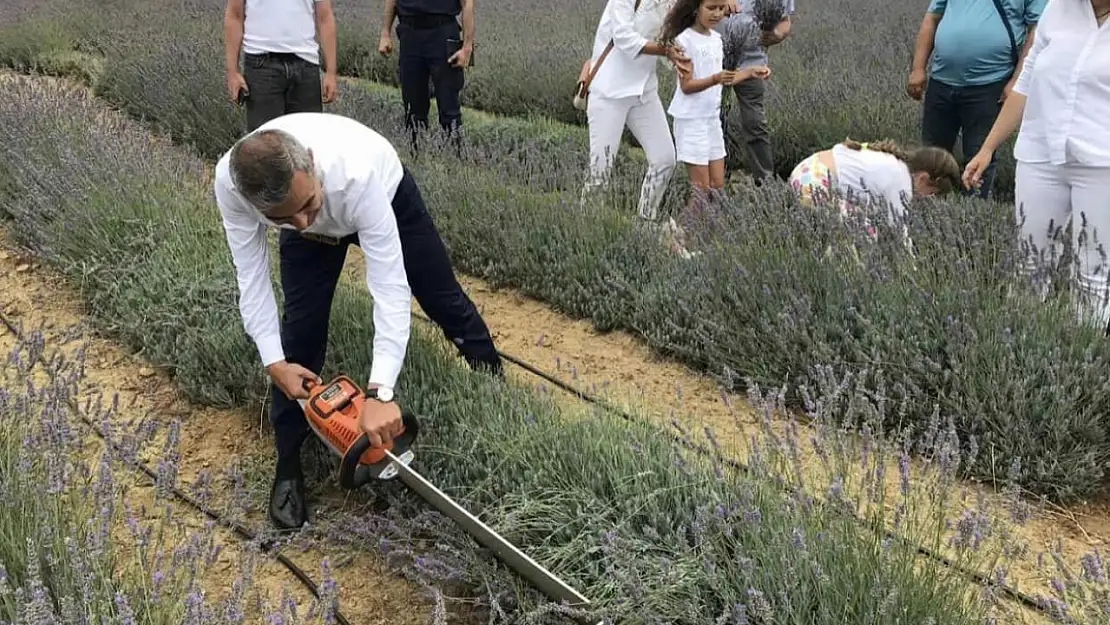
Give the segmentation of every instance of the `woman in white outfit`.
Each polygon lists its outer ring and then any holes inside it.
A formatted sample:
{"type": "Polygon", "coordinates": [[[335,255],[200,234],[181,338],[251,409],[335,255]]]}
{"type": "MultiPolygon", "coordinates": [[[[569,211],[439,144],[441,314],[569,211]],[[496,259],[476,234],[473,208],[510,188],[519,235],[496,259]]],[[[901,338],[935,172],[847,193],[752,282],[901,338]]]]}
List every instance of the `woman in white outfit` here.
{"type": "Polygon", "coordinates": [[[643,181],[638,209],[640,217],[653,222],[658,219],[658,207],[676,165],[676,152],[667,118],[658,92],[657,63],[666,57],[681,71],[690,72],[690,62],[679,47],[665,47],[655,42],[668,11],[675,0],[640,0],[637,8],[637,0],[609,0],[597,28],[590,62],[595,63],[611,40],[614,44],[590,84],[587,106],[590,146],[590,176],[584,190],[588,193],[604,183],[617,155],[623,131],[626,125],[643,148],[648,161],[648,168],[643,181]]]}
{"type": "Polygon", "coordinates": [[[1079,285],[1085,301],[1080,315],[1105,328],[1110,320],[1106,304],[1108,291],[1107,268],[1101,266],[1100,249],[1110,238],[1110,23],[1110,0],[1049,0],[1040,19],[1031,47],[1018,78],[980,152],[967,164],[962,181],[969,188],[977,187],[994,151],[1021,125],[1014,153],[1017,162],[1015,195],[1017,219],[1023,221],[1022,236],[1033,243],[1036,253],[1047,252],[1055,236],[1073,218],[1073,238],[1079,263],[1079,285]],[[1086,222],[1085,243],[1077,241],[1086,222]]]}

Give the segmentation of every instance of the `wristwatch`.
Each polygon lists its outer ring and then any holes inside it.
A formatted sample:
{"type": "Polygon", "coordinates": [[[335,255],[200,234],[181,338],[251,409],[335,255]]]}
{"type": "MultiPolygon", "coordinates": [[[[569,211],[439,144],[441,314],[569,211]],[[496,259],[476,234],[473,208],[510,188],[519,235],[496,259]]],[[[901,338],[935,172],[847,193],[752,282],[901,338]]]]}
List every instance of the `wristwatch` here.
{"type": "Polygon", "coordinates": [[[367,397],[385,403],[393,402],[394,396],[393,388],[382,386],[384,387],[370,388],[367,393],[367,397]]]}

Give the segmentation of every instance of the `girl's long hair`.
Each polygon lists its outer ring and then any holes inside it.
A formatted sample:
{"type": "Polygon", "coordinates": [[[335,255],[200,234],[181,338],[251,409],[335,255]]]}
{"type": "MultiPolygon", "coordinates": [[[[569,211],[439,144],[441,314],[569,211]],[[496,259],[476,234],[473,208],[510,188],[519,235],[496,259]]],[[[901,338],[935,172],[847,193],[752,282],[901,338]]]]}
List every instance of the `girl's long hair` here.
{"type": "Polygon", "coordinates": [[[659,39],[659,43],[664,46],[673,44],[676,37],[688,28],[695,24],[702,0],[678,0],[668,13],[662,26],[659,39]]]}

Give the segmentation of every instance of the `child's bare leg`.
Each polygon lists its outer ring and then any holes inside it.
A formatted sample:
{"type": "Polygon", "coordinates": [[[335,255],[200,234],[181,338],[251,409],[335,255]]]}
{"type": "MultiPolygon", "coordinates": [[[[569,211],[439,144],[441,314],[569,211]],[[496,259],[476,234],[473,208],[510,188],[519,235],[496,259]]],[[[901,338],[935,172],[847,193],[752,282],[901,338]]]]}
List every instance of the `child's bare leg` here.
{"type": "Polygon", "coordinates": [[[705,165],[686,163],[689,179],[692,189],[686,205],[673,221],[678,230],[676,234],[680,243],[684,245],[687,237],[685,232],[690,226],[691,222],[696,221],[708,198],[710,187],[710,180],[709,167],[705,165]]]}
{"type": "Polygon", "coordinates": [[[711,179],[710,167],[707,165],[699,165],[687,163],[687,168],[690,181],[696,192],[700,190],[701,192],[710,187],[711,179]]]}
{"type": "Polygon", "coordinates": [[[709,187],[715,190],[720,190],[724,189],[725,183],[725,162],[723,158],[718,160],[710,161],[707,167],[709,187]]]}

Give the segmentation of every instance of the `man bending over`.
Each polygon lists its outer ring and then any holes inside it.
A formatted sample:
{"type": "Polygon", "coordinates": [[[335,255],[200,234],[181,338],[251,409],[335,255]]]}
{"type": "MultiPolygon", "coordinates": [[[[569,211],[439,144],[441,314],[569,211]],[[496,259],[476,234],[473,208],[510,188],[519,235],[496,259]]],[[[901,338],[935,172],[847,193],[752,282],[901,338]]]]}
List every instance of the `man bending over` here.
{"type": "Polygon", "coordinates": [[[304,380],[318,380],[325,358],[331,303],[349,245],[357,245],[365,255],[367,284],[373,299],[373,358],[367,386],[368,398],[359,425],[376,447],[399,433],[402,421],[392,392],[405,356],[410,332],[412,295],[472,367],[501,375],[501,362],[486,324],[457,281],[445,249],[412,176],[388,140],[355,120],[327,113],[309,112],[278,116],[241,139],[218,162],[215,174],[215,194],[237,274],[241,318],[273,383],[271,419],[275,433],[277,464],[268,512],[280,529],[297,529],[307,520],[299,452],[309,428],[297,399],[307,397],[304,380]],[[285,300],[281,327],[270,279],[266,227],[279,227],[280,277],[285,300]]]}

